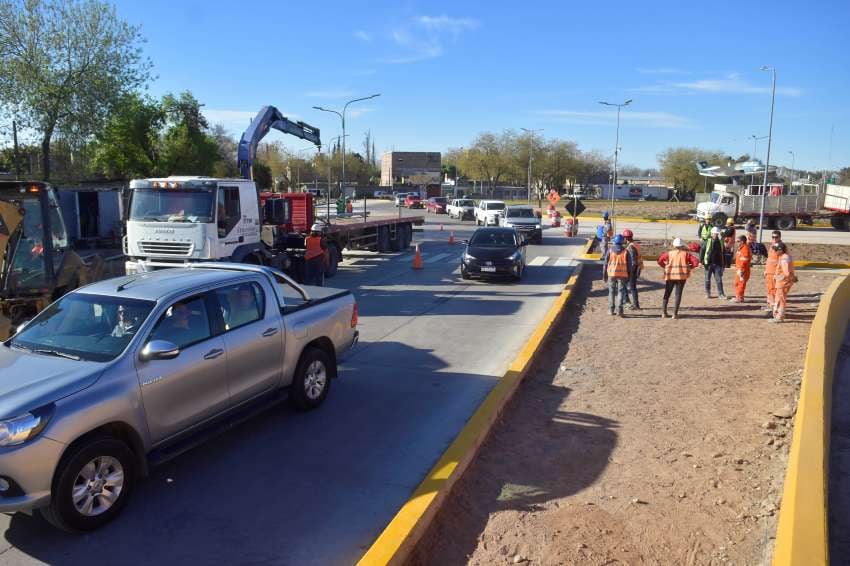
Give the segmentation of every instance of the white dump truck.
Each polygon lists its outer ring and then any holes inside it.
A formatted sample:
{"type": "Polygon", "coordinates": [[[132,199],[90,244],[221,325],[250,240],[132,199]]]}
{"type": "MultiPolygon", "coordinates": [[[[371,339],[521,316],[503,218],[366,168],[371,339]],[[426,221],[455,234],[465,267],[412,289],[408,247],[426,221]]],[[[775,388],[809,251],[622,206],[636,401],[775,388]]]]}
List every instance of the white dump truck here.
{"type": "Polygon", "coordinates": [[[816,218],[829,218],[832,226],[839,230],[847,230],[850,225],[850,186],[834,185],[823,186],[815,184],[794,183],[791,187],[775,184],[761,185],[733,185],[715,184],[709,201],[701,203],[697,206],[697,219],[708,219],[715,226],[723,226],[728,218],[733,218],[737,222],[743,222],[749,219],[759,220],[763,198],[765,222],[766,227],[792,231],[799,223],[811,225],[816,218]]]}

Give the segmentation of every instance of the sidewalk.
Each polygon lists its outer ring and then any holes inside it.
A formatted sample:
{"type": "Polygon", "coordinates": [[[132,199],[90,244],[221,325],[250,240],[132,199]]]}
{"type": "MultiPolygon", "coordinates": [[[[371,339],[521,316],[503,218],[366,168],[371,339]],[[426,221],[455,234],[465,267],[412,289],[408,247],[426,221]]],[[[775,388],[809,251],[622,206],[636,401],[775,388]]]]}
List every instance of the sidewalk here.
{"type": "Polygon", "coordinates": [[[832,412],[832,425],[830,437],[830,452],[828,493],[830,560],[832,564],[850,564],[850,327],[847,334],[836,364],[834,378],[832,412]]]}

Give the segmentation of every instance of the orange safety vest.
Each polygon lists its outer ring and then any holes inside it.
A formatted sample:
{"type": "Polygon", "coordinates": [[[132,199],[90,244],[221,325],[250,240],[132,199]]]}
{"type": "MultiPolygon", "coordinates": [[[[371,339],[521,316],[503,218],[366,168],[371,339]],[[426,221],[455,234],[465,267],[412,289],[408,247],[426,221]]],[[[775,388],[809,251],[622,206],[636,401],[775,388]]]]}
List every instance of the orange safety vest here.
{"type": "Polygon", "coordinates": [[[765,268],[764,273],[767,277],[767,275],[774,275],[777,269],[777,265],[779,261],[779,254],[773,248],[771,244],[768,248],[768,255],[767,259],[765,263],[765,268]]]}
{"type": "Polygon", "coordinates": [[[625,249],[620,252],[609,251],[607,271],[608,277],[614,279],[628,279],[628,272],[627,253],[625,249]]]}
{"type": "Polygon", "coordinates": [[[684,281],[688,279],[691,272],[691,268],[687,260],[688,252],[677,249],[673,249],[668,254],[668,261],[664,269],[664,276],[665,280],[676,281],[684,281]]]}
{"type": "Polygon", "coordinates": [[[324,251],[322,248],[322,236],[311,236],[313,235],[305,237],[305,260],[310,260],[324,255],[324,251]]]}

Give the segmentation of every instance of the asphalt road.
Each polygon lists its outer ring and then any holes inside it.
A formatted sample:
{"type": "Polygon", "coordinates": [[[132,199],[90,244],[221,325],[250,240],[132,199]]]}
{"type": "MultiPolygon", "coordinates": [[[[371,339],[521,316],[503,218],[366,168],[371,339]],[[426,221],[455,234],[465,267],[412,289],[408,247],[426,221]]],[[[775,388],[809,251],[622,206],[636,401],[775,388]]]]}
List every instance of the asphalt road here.
{"type": "Polygon", "coordinates": [[[832,564],[850,564],[850,327],[848,327],[842,347],[835,365],[832,401],[832,419],[829,445],[830,449],[828,475],[828,515],[830,560],[832,564]]]}
{"type": "Polygon", "coordinates": [[[265,413],[222,436],[154,470],[151,476],[142,480],[120,520],[86,536],[60,533],[39,519],[22,514],[0,516],[0,564],[353,564],[395,514],[508,366],[562,288],[583,240],[562,238],[562,231],[551,230],[543,246],[528,246],[529,266],[522,283],[462,281],[457,270],[463,246],[447,244],[450,231],[467,238],[473,227],[447,224],[442,232],[431,218],[423,231],[415,235],[423,251],[424,270],[411,270],[412,253],[383,256],[364,252],[348,255],[332,285],[353,289],[360,305],[361,343],[347,358],[325,404],[317,411],[301,415],[283,407],[265,413]]]}

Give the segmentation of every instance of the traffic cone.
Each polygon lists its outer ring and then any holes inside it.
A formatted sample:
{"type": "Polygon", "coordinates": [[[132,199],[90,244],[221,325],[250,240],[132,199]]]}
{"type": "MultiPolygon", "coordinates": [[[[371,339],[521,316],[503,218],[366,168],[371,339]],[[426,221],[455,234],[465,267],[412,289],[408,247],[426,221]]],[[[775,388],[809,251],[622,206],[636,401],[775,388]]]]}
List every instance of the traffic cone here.
{"type": "Polygon", "coordinates": [[[412,264],[413,269],[422,269],[423,263],[421,254],[418,243],[415,247],[415,254],[413,260],[413,266],[412,264]]]}
{"type": "Polygon", "coordinates": [[[452,232],[451,230],[450,235],[448,242],[451,245],[455,244],[455,240],[453,230],[452,232]]]}
{"type": "Polygon", "coordinates": [[[442,231],[440,232],[444,231],[444,229],[443,224],[440,224],[440,230],[438,231],[442,231]]]}

